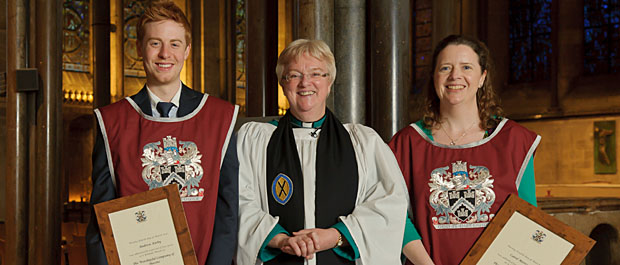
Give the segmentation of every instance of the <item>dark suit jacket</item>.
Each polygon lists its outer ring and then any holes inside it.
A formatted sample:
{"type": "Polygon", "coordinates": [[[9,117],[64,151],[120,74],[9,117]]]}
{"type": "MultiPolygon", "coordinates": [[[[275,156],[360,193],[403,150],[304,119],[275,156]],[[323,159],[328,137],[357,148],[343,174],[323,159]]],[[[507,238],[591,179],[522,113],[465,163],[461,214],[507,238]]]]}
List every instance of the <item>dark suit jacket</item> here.
{"type": "MultiPolygon", "coordinates": [[[[206,263],[208,265],[227,265],[232,263],[234,253],[237,244],[238,204],[238,174],[239,166],[236,148],[236,136],[232,135],[225,155],[220,174],[217,203],[212,243],[206,263]]],[[[117,198],[116,190],[112,182],[107,160],[107,156],[101,131],[97,123],[97,135],[92,155],[93,163],[92,181],[93,187],[90,201],[91,205],[117,198]]],[[[91,216],[86,235],[88,264],[93,265],[107,264],[106,256],[104,251],[94,210],[91,210],[91,216]]],[[[183,84],[177,113],[177,117],[182,117],[189,114],[197,108],[204,95],[187,87],[183,84]]],[[[140,91],[131,98],[140,108],[145,115],[153,115],[147,90],[144,86],[140,91]]]]}

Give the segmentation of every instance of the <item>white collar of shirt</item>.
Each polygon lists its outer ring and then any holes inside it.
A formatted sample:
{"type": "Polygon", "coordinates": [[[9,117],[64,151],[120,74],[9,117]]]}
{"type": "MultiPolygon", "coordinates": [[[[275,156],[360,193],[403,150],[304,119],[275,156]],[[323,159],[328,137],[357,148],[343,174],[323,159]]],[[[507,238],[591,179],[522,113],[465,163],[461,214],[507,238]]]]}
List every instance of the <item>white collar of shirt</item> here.
{"type": "MultiPolygon", "coordinates": [[[[145,85],[148,93],[153,117],[162,117],[157,109],[157,103],[161,102],[163,101],[152,92],[147,85],[145,85]]],[[[182,88],[182,84],[183,83],[179,82],[179,88],[175,95],[173,97],[170,102],[174,104],[169,113],[169,117],[177,117],[177,112],[179,107],[180,101],[180,96],[182,88]]]]}

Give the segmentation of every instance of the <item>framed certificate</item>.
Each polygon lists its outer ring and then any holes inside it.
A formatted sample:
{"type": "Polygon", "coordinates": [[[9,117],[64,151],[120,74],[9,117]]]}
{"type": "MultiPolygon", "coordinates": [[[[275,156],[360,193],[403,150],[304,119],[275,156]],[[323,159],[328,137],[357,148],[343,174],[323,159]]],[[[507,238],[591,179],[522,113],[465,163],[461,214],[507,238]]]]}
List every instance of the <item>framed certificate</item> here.
{"type": "Polygon", "coordinates": [[[565,264],[579,264],[594,245],[595,241],[576,230],[528,203],[512,193],[463,260],[460,265],[481,264],[523,264],[542,265],[565,264]]]}
{"type": "Polygon", "coordinates": [[[164,187],[124,197],[94,205],[102,239],[109,265],[131,264],[174,264],[197,265],[197,261],[177,186],[172,184],[164,187]]]}

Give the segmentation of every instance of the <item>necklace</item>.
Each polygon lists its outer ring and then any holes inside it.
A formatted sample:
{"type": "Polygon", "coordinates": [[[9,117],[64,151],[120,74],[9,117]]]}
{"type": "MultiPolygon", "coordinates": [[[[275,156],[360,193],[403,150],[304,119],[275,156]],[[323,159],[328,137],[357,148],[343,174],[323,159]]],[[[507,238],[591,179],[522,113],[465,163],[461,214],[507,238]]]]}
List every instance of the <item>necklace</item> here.
{"type": "Polygon", "coordinates": [[[476,123],[474,121],[471,126],[464,131],[460,136],[455,139],[454,139],[450,136],[440,122],[440,126],[442,130],[443,130],[446,135],[450,140],[450,145],[456,145],[456,142],[460,141],[467,133],[476,123]]]}

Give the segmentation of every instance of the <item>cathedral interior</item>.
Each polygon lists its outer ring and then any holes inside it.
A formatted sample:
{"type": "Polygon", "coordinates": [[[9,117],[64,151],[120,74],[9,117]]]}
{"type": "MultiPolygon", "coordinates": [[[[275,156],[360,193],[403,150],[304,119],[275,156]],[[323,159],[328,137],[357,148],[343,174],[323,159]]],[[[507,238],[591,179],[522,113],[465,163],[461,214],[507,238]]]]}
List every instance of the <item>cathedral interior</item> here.
{"type": "MultiPolygon", "coordinates": [[[[493,87],[500,97],[506,116],[542,136],[535,158],[536,192],[539,208],[598,242],[581,264],[620,264],[620,173],[617,167],[620,147],[617,143],[616,124],[620,116],[620,1],[616,0],[227,0],[174,0],[186,13],[192,25],[192,50],[181,74],[182,81],[190,87],[239,105],[241,114],[236,127],[247,120],[266,120],[283,114],[288,104],[276,80],[275,67],[278,54],[290,42],[298,38],[323,39],[335,53],[338,75],[327,103],[341,121],[371,125],[387,142],[396,131],[421,118],[422,89],[428,82],[433,46],[449,34],[463,34],[479,38],[489,47],[494,63],[493,87]]],[[[96,128],[93,109],[134,94],[144,85],[145,75],[136,46],[136,24],[147,0],[0,0],[0,180],[0,264],[86,264],[84,234],[90,213],[91,157],[96,128]]]]}

